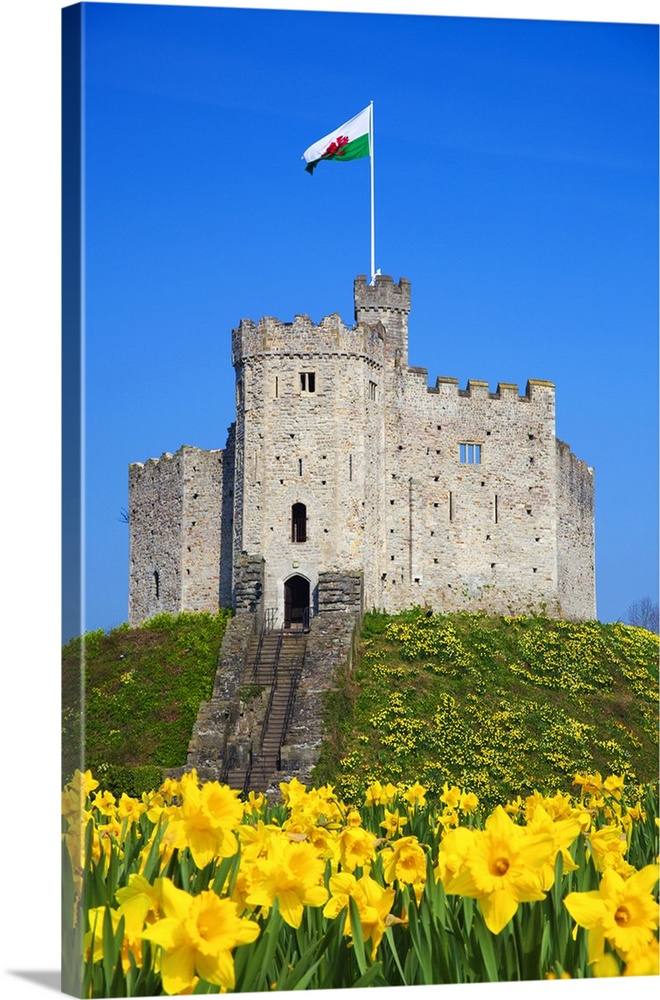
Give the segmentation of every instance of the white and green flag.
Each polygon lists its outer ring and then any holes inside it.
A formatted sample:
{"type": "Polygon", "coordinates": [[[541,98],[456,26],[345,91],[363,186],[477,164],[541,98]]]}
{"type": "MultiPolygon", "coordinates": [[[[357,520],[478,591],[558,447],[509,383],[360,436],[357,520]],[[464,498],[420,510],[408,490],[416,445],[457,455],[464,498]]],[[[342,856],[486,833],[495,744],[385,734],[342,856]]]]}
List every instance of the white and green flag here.
{"type": "Polygon", "coordinates": [[[370,156],[371,152],[371,105],[353,118],[310,146],[304,153],[302,158],[306,161],[306,170],[311,174],[321,160],[348,161],[370,156]]]}

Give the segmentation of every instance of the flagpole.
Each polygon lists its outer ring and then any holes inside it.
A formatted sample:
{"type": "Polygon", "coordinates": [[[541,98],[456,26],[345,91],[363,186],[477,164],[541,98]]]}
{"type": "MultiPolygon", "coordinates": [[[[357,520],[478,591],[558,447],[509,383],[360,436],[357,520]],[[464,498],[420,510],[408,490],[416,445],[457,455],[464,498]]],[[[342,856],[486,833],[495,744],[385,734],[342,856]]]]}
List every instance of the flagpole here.
{"type": "Polygon", "coordinates": [[[374,192],[374,157],[373,134],[373,100],[370,104],[369,129],[370,170],[371,182],[371,284],[374,285],[376,272],[375,267],[375,211],[374,207],[375,203],[374,192]]]}

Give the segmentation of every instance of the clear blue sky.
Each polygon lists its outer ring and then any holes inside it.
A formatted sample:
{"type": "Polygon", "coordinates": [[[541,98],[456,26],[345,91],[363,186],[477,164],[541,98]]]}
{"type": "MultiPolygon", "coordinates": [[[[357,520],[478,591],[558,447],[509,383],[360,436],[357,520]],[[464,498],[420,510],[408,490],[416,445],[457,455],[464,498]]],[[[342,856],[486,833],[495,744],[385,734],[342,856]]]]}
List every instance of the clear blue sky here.
{"type": "Polygon", "coordinates": [[[94,4],[85,4],[84,57],[85,90],[86,514],[86,628],[112,628],[127,618],[128,528],[118,520],[127,503],[127,465],[186,445],[221,448],[234,415],[230,333],[242,317],[310,315],[315,321],[334,311],[352,323],[352,279],[369,269],[369,161],[322,165],[311,178],[300,157],[309,144],[375,101],[376,267],[412,282],[409,361],[437,375],[519,383],[522,392],[528,377],[553,380],[557,387],[557,435],[596,471],[597,605],[600,620],[624,618],[631,602],[647,594],[657,601],[658,55],[658,26],[469,18],[94,4]]]}

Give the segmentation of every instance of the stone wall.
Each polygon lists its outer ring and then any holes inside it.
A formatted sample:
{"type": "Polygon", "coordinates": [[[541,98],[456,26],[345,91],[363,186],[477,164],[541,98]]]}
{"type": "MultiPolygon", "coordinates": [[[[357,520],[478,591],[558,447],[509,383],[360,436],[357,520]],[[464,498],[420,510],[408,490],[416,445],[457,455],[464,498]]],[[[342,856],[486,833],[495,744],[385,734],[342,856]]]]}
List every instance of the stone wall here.
{"type": "Polygon", "coordinates": [[[150,459],[145,463],[133,463],[129,468],[129,523],[130,547],[129,623],[134,625],[162,612],[176,614],[183,610],[215,612],[230,597],[228,585],[232,570],[226,566],[221,570],[223,532],[231,531],[231,521],[223,526],[223,507],[226,520],[224,469],[225,453],[221,450],[207,451],[183,445],[174,455],[166,453],[159,459],[150,459]]]}
{"type": "Polygon", "coordinates": [[[323,737],[322,721],[324,698],[328,692],[335,689],[337,671],[344,666],[351,670],[359,629],[356,615],[350,611],[325,611],[313,619],[307,641],[303,673],[297,688],[292,721],[280,755],[282,772],[279,780],[286,780],[296,776],[302,783],[310,783],[312,769],[317,762],[323,737]]]}
{"type": "Polygon", "coordinates": [[[563,618],[575,620],[596,619],[594,543],[594,471],[571,453],[568,445],[558,439],[556,443],[557,455],[558,502],[557,535],[558,588],[563,618]]]}
{"type": "Polygon", "coordinates": [[[181,451],[174,455],[166,453],[158,460],[151,459],[144,463],[134,463],[129,468],[129,554],[130,570],[129,593],[129,624],[135,625],[161,612],[178,613],[181,608],[181,538],[183,514],[183,455],[181,451]]]}
{"type": "Polygon", "coordinates": [[[264,561],[262,557],[243,554],[238,558],[235,568],[234,580],[235,590],[235,607],[237,614],[244,612],[256,615],[260,618],[263,611],[263,595],[264,561]]]}
{"type": "Polygon", "coordinates": [[[523,396],[515,384],[500,384],[493,393],[484,381],[470,380],[465,390],[460,390],[456,379],[439,378],[429,390],[426,370],[410,368],[392,373],[394,407],[389,409],[386,433],[386,548],[381,570],[381,607],[391,612],[416,604],[430,604],[437,612],[479,608],[498,613],[545,609],[551,614],[558,613],[555,522],[557,506],[554,423],[554,385],[531,379],[523,396]]]}
{"type": "Polygon", "coordinates": [[[205,780],[218,780],[222,772],[227,743],[237,726],[239,702],[238,693],[247,658],[250,641],[255,632],[255,615],[248,613],[241,613],[228,620],[220,651],[211,700],[201,703],[189,746],[186,769],[196,768],[200,777],[205,780]]]}

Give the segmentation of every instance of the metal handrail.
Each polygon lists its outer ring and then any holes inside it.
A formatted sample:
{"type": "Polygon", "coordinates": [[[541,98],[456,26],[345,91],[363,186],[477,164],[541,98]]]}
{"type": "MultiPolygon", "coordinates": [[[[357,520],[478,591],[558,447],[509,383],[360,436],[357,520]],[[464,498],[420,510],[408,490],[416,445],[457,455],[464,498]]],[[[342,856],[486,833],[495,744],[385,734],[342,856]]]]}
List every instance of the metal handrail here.
{"type": "Polygon", "coordinates": [[[274,621],[277,610],[276,608],[268,608],[265,611],[259,638],[259,641],[253,666],[252,679],[256,682],[258,671],[261,661],[262,649],[265,635],[267,631],[273,631],[272,625],[274,621]]]}
{"type": "Polygon", "coordinates": [[[263,720],[260,743],[260,751],[262,747],[266,729],[272,708],[275,692],[277,685],[279,661],[283,639],[283,627],[279,634],[278,641],[275,653],[273,672],[270,692],[263,720]]]}
{"type": "MultiPolygon", "coordinates": [[[[272,681],[268,700],[262,723],[261,735],[259,743],[259,751],[256,759],[260,758],[263,745],[269,717],[271,712],[277,684],[279,659],[283,640],[283,626],[281,626],[275,653],[272,681]]],[[[253,754],[251,746],[249,754],[249,758],[243,788],[244,794],[248,793],[253,765],[253,754]]]]}
{"type": "MultiPolygon", "coordinates": [[[[297,687],[302,673],[302,667],[300,667],[292,674],[289,692],[282,728],[282,738],[285,738],[293,713],[293,709],[297,687]]],[[[277,769],[281,770],[281,753],[282,743],[280,743],[277,758],[277,769]]]]}
{"type": "Polygon", "coordinates": [[[220,784],[226,784],[229,773],[232,769],[232,765],[236,763],[237,751],[236,746],[232,744],[229,749],[223,760],[223,764],[220,776],[220,784]]]}

